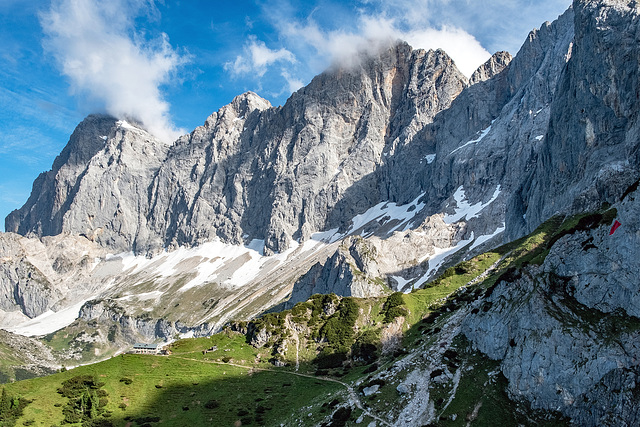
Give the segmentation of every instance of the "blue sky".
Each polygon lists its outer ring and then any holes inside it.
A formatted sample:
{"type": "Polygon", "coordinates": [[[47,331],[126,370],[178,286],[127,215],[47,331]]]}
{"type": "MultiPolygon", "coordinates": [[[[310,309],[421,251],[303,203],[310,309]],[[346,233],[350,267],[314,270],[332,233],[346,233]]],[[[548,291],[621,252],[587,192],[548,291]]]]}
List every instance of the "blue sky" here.
{"type": "Polygon", "coordinates": [[[0,194],[0,229],[4,230],[4,216],[23,205],[30,193],[32,183],[39,173],[49,169],[55,157],[63,148],[76,125],[89,113],[98,112],[135,117],[159,137],[170,139],[203,123],[206,117],[241,93],[251,89],[275,105],[282,105],[290,94],[334,62],[348,62],[354,51],[375,45],[376,40],[403,38],[415,47],[445,49],[467,76],[495,51],[507,50],[515,54],[531,29],[553,20],[570,6],[570,0],[363,0],[355,1],[318,0],[305,2],[285,0],[224,1],[188,0],[0,0],[0,194]]]}

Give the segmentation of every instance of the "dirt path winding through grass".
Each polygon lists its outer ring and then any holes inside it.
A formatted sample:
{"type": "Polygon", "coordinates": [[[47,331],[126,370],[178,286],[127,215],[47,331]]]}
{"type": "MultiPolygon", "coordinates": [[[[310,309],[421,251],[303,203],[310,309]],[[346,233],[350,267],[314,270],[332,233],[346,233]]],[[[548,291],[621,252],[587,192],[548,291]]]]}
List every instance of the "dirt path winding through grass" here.
{"type": "Polygon", "coordinates": [[[190,358],[175,356],[172,357],[185,360],[211,364],[232,366],[249,370],[258,371],[266,371],[286,374],[318,380],[337,383],[346,388],[348,393],[350,402],[365,413],[368,416],[374,419],[384,425],[391,427],[390,423],[371,412],[364,406],[357,393],[350,385],[342,381],[336,379],[323,376],[318,376],[296,372],[266,368],[257,367],[242,365],[230,362],[223,362],[207,360],[201,360],[190,358]]]}

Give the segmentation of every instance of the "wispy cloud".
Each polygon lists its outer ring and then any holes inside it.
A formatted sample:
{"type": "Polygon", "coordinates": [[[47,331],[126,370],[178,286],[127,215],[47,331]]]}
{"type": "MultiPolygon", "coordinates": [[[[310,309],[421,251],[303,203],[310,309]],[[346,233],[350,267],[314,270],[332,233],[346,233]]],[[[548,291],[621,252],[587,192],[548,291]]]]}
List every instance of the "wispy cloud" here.
{"type": "Polygon", "coordinates": [[[403,31],[395,19],[386,17],[377,17],[364,14],[359,17],[357,24],[348,29],[325,30],[312,20],[302,23],[290,23],[282,28],[283,34],[290,40],[304,41],[320,55],[326,57],[328,61],[344,66],[352,66],[359,58],[358,53],[364,51],[373,52],[398,40],[408,41],[414,48],[435,49],[441,48],[449,54],[463,73],[470,76],[476,68],[490,57],[489,52],[471,35],[460,28],[444,26],[440,28],[411,28],[403,31]]]}
{"type": "Polygon", "coordinates": [[[88,98],[116,117],[131,117],[140,121],[152,134],[166,141],[172,141],[182,132],[172,125],[169,114],[169,105],[163,97],[160,87],[171,82],[178,68],[187,61],[188,57],[172,48],[165,34],[149,40],[135,30],[134,19],[144,14],[151,19],[157,11],[152,0],[113,0],[106,2],[95,0],[53,0],[51,8],[40,16],[42,26],[46,35],[43,45],[56,59],[63,73],[68,76],[74,93],[88,98]]]}
{"type": "Polygon", "coordinates": [[[473,36],[459,28],[445,26],[439,29],[429,28],[423,30],[419,29],[405,33],[401,33],[401,37],[414,47],[418,47],[426,49],[442,49],[449,54],[456,64],[459,70],[468,77],[477,69],[479,65],[485,62],[491,55],[473,36]]]}
{"type": "Polygon", "coordinates": [[[280,75],[284,78],[287,83],[287,88],[289,93],[293,93],[305,85],[304,84],[302,80],[298,78],[291,76],[287,70],[282,70],[280,75]]]}
{"type": "Polygon", "coordinates": [[[345,18],[344,14],[335,11],[324,20],[319,8],[315,8],[305,16],[301,16],[293,5],[285,0],[277,0],[277,6],[264,9],[265,17],[275,29],[277,36],[269,48],[253,34],[249,37],[235,60],[225,63],[225,69],[232,77],[249,76],[254,80],[256,86],[273,85],[274,80],[285,79],[281,86],[290,93],[298,89],[314,75],[333,65],[348,67],[354,66],[361,60],[363,52],[375,52],[398,40],[406,40],[415,48],[435,49],[442,48],[451,56],[460,70],[469,77],[481,63],[490,58],[490,53],[469,33],[458,27],[451,25],[437,27],[429,25],[415,15],[425,16],[407,2],[404,8],[387,8],[383,3],[367,2],[367,7],[347,11],[351,14],[345,18]],[[405,12],[401,15],[395,12],[400,9],[405,12]],[[277,69],[280,73],[268,73],[277,69]]]}
{"type": "Polygon", "coordinates": [[[244,46],[242,54],[238,55],[234,62],[227,62],[224,66],[225,70],[229,71],[232,75],[236,76],[251,73],[261,77],[265,74],[267,68],[273,64],[285,62],[292,63],[296,63],[296,58],[289,50],[282,48],[276,50],[268,48],[264,42],[257,39],[256,35],[250,35],[244,46]]]}
{"type": "Polygon", "coordinates": [[[420,31],[421,28],[461,28],[479,40],[484,47],[493,53],[498,50],[507,50],[515,54],[524,41],[529,31],[540,26],[546,20],[552,21],[572,4],[571,0],[494,0],[490,2],[471,0],[365,0],[378,14],[392,18],[398,28],[406,32],[420,31]]]}

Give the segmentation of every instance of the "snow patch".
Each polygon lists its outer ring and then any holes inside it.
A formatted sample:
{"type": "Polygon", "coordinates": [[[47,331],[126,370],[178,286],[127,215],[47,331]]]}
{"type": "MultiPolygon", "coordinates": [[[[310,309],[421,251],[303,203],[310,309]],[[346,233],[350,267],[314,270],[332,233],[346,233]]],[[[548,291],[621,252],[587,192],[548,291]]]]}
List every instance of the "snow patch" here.
{"type": "Polygon", "coordinates": [[[193,332],[192,330],[185,333],[180,333],[179,335],[181,339],[194,338],[195,334],[194,335],[194,330],[193,332]]]}
{"type": "Polygon", "coordinates": [[[437,248],[434,254],[427,256],[420,260],[421,263],[428,258],[429,262],[428,271],[415,282],[412,288],[418,288],[427,281],[434,272],[443,264],[446,259],[467,245],[474,240],[473,231],[470,238],[470,239],[459,241],[455,246],[446,248],[437,248]]]}
{"type": "MultiPolygon", "coordinates": [[[[269,260],[270,271],[286,260],[291,253],[298,248],[299,244],[293,240],[288,250],[282,253],[270,256],[264,256],[265,241],[258,239],[253,239],[245,246],[224,243],[218,240],[208,242],[193,248],[181,247],[171,252],[166,252],[151,258],[143,256],[137,256],[132,253],[124,253],[116,255],[108,254],[106,259],[112,262],[118,260],[122,264],[121,271],[133,275],[144,272],[145,276],[163,278],[180,275],[196,273],[194,277],[181,287],[180,292],[209,283],[216,282],[221,285],[236,288],[245,285],[255,278],[269,260]]],[[[306,246],[305,250],[317,249],[318,245],[323,246],[325,242],[315,241],[306,246]]]]}
{"type": "Polygon", "coordinates": [[[116,122],[116,125],[121,128],[132,130],[137,130],[139,131],[140,129],[132,125],[125,120],[120,120],[116,122]]]}
{"type": "Polygon", "coordinates": [[[118,300],[122,300],[124,301],[133,299],[137,299],[141,301],[143,301],[157,299],[165,293],[161,291],[151,291],[153,292],[149,292],[137,294],[131,294],[118,298],[118,300]]]}
{"type": "Polygon", "coordinates": [[[260,239],[253,239],[246,247],[259,253],[261,255],[259,256],[264,256],[265,241],[260,239]]]}
{"type": "Polygon", "coordinates": [[[342,237],[342,234],[338,233],[339,228],[335,228],[322,232],[317,232],[312,234],[311,237],[312,240],[328,243],[332,243],[338,240],[342,237]]]}
{"type": "Polygon", "coordinates": [[[477,139],[473,140],[471,140],[467,142],[461,146],[453,150],[450,154],[454,154],[456,152],[469,145],[474,144],[481,141],[490,131],[492,126],[495,121],[494,119],[489,126],[481,131],[480,135],[477,139]]]}
{"type": "Polygon", "coordinates": [[[470,248],[470,250],[474,249],[475,248],[496,236],[501,233],[505,230],[505,225],[504,223],[496,229],[492,234],[488,235],[482,235],[478,237],[470,248]]]}
{"type": "Polygon", "coordinates": [[[399,290],[403,290],[405,287],[412,279],[406,279],[400,276],[388,276],[395,280],[397,284],[396,289],[399,290]]]}
{"type": "MultiPolygon", "coordinates": [[[[418,212],[424,208],[425,203],[418,203],[418,201],[424,194],[423,192],[411,202],[400,206],[393,202],[382,202],[369,209],[364,213],[356,216],[352,219],[352,225],[345,235],[349,235],[360,229],[370,222],[382,219],[384,217],[390,217],[386,221],[396,220],[400,223],[388,232],[390,233],[405,225],[405,228],[409,226],[409,222],[415,215],[418,212]]],[[[367,234],[362,237],[369,237],[372,233],[367,234]]]]}
{"type": "MultiPolygon", "coordinates": [[[[332,229],[320,232],[316,232],[311,235],[312,240],[330,244],[357,232],[361,232],[362,228],[371,222],[377,221],[382,225],[391,221],[395,221],[399,222],[387,233],[389,234],[400,229],[404,231],[412,227],[412,220],[418,212],[422,210],[426,204],[417,202],[426,194],[422,193],[412,201],[406,204],[402,205],[390,201],[381,202],[367,210],[367,211],[352,218],[350,227],[345,233],[339,233],[337,228],[332,229]],[[380,223],[381,219],[384,222],[380,223]]],[[[371,236],[373,232],[362,234],[363,238],[371,236]]]]}
{"type": "Polygon", "coordinates": [[[87,298],[71,306],[57,312],[49,310],[36,317],[14,327],[5,328],[10,332],[25,336],[39,336],[52,333],[69,325],[75,321],[78,316],[80,309],[84,303],[93,298],[87,298]]]}
{"type": "Polygon", "coordinates": [[[481,211],[494,201],[495,201],[501,191],[501,187],[499,184],[495,189],[494,193],[489,201],[485,203],[479,202],[473,205],[470,204],[466,198],[465,192],[463,186],[458,187],[453,196],[457,207],[455,210],[454,214],[446,214],[443,219],[446,224],[452,224],[464,218],[467,220],[478,216],[481,211]]]}

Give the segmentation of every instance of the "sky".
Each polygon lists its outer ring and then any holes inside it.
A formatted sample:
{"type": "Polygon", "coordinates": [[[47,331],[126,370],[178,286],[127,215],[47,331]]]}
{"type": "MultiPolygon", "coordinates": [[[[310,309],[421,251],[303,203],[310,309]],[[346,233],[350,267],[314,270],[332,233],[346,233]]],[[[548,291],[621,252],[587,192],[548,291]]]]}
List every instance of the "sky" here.
{"type": "Polygon", "coordinates": [[[239,94],[252,90],[275,105],[283,105],[288,97],[332,64],[348,64],[354,53],[385,41],[399,39],[408,41],[414,48],[443,48],[467,77],[493,53],[504,49],[515,55],[530,31],[546,21],[553,21],[570,6],[570,0],[320,0],[308,1],[274,0],[221,1],[201,0],[0,0],[0,230],[4,231],[4,217],[27,202],[34,179],[52,165],[78,123],[90,113],[107,113],[120,118],[133,117],[157,137],[170,141],[204,123],[206,118],[239,94]]]}

